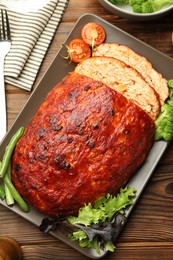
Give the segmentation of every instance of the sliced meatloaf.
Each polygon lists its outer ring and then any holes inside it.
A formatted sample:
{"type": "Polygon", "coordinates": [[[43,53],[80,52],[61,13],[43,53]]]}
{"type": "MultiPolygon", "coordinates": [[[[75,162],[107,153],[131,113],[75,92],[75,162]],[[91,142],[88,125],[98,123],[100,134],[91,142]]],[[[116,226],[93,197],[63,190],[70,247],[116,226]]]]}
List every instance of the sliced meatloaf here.
{"type": "Polygon", "coordinates": [[[93,204],[99,197],[108,193],[115,194],[125,185],[131,176],[145,160],[153,144],[153,139],[155,131],[155,125],[152,119],[139,107],[119,93],[106,86],[104,83],[76,73],[73,73],[68,76],[51,91],[45,100],[41,105],[33,118],[28,125],[23,135],[17,144],[12,159],[12,180],[17,189],[26,201],[35,208],[53,217],[58,214],[62,216],[75,215],[84,204],[89,202],[93,204]]]}
{"type": "Polygon", "coordinates": [[[161,105],[163,105],[168,96],[169,92],[168,89],[167,80],[159,73],[155,70],[150,62],[144,57],[140,55],[127,46],[115,43],[104,43],[97,47],[93,53],[93,56],[106,56],[113,57],[119,59],[123,61],[127,64],[135,68],[145,79],[157,92],[159,94],[160,100],[161,105]]]}
{"type": "Polygon", "coordinates": [[[92,57],[82,62],[76,66],[75,71],[79,73],[90,77],[96,80],[99,80],[106,84],[110,87],[116,90],[122,94],[133,102],[138,105],[151,116],[154,121],[158,115],[160,111],[160,103],[159,98],[157,93],[144,79],[136,70],[122,61],[115,58],[109,57],[92,57]]]}

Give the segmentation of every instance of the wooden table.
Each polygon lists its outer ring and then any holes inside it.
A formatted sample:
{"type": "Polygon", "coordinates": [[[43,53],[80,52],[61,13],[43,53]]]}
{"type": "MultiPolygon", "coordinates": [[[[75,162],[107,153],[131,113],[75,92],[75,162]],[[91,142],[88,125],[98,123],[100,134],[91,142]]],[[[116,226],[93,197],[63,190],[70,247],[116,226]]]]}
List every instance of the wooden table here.
{"type": "MultiPolygon", "coordinates": [[[[103,259],[111,260],[115,259],[122,260],[128,259],[139,260],[169,260],[173,259],[173,145],[171,143],[152,176],[129,219],[125,229],[119,237],[116,252],[108,255],[103,259]]],[[[61,23],[56,32],[56,34],[45,58],[34,86],[34,88],[54,57],[61,44],[65,39],[79,17],[86,13],[92,13],[97,15],[143,41],[173,58],[172,32],[173,24],[173,14],[170,14],[156,21],[141,22],[129,21],[113,15],[104,9],[97,0],[70,0],[69,4],[64,15],[61,23]]],[[[18,240],[21,245],[24,255],[24,259],[34,260],[39,259],[72,259],[77,260],[88,259],[78,252],[62,242],[49,235],[44,235],[33,225],[11,211],[0,205],[0,235],[13,237],[18,240]]],[[[6,85],[8,121],[8,127],[10,127],[31,94],[10,85],[6,85]]]]}

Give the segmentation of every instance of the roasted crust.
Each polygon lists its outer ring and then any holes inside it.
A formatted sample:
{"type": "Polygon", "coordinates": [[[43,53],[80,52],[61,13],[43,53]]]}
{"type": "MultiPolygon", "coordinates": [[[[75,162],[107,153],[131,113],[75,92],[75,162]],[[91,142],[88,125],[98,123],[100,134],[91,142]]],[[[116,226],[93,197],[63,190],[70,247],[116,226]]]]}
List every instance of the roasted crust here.
{"type": "Polygon", "coordinates": [[[104,56],[113,57],[118,59],[135,68],[145,79],[156,91],[160,98],[160,102],[162,106],[164,104],[166,99],[168,98],[169,92],[167,81],[152,65],[146,58],[133,50],[127,46],[121,44],[115,43],[104,43],[99,46],[96,47],[93,53],[93,56],[104,56]]]}
{"type": "Polygon", "coordinates": [[[141,165],[145,160],[153,143],[155,128],[153,121],[145,112],[118,92],[113,90],[102,83],[77,73],[73,73],[68,76],[50,92],[27,127],[22,137],[17,144],[14,153],[12,163],[12,180],[17,189],[26,201],[37,209],[53,217],[57,214],[65,216],[77,213],[78,209],[86,203],[94,203],[97,198],[108,193],[115,194],[125,185],[131,176],[141,165]]]}

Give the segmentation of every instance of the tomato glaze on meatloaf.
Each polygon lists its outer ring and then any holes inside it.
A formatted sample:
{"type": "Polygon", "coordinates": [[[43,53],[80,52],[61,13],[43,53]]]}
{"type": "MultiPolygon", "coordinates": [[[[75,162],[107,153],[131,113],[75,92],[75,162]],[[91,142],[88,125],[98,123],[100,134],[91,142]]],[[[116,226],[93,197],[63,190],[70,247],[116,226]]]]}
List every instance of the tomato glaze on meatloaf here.
{"type": "Polygon", "coordinates": [[[17,144],[13,155],[12,164],[12,181],[19,192],[26,201],[35,208],[53,217],[57,215],[64,216],[77,214],[79,208],[88,203],[94,204],[95,200],[108,193],[116,194],[120,188],[126,185],[130,177],[141,165],[145,161],[153,142],[155,127],[153,120],[139,107],[127,99],[121,94],[113,90],[102,83],[77,73],[71,73],[50,92],[45,100],[41,105],[33,118],[28,125],[22,137],[17,144]]]}

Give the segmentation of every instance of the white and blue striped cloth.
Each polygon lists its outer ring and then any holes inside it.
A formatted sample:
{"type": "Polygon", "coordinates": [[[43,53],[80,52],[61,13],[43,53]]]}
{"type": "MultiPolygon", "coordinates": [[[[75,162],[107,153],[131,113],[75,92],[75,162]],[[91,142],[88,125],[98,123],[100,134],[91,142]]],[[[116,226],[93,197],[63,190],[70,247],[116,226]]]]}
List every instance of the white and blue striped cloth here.
{"type": "MultiPolygon", "coordinates": [[[[60,22],[66,7],[68,3],[68,0],[49,0],[47,4],[40,9],[35,11],[25,12],[18,12],[11,8],[7,6],[6,8],[8,12],[10,24],[12,42],[11,49],[7,56],[6,55],[4,72],[5,78],[5,82],[26,90],[31,91],[41,64],[44,57],[52,39],[59,23],[60,22]]],[[[0,4],[0,8],[5,8],[2,4],[0,4]]]]}

